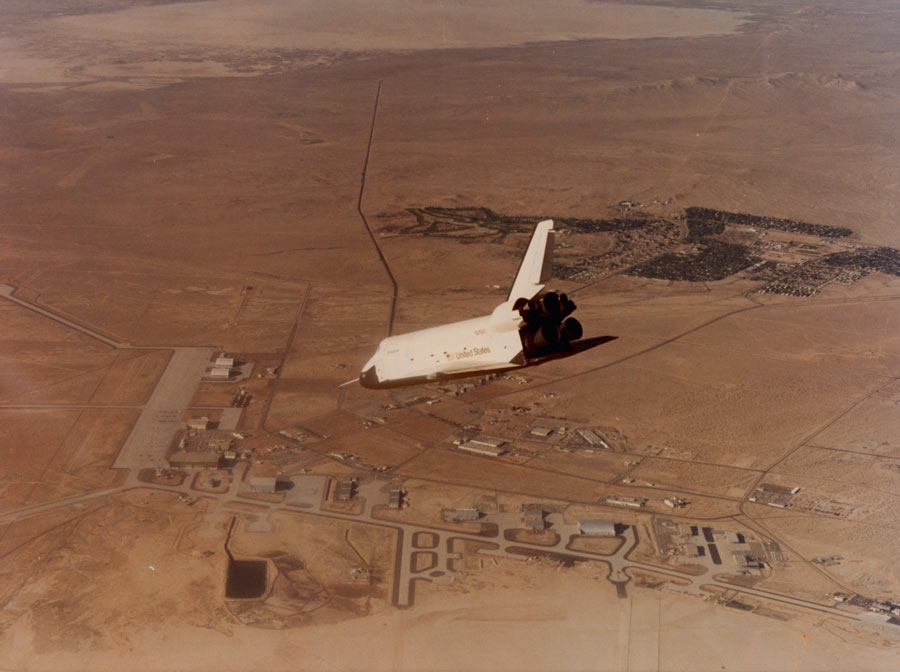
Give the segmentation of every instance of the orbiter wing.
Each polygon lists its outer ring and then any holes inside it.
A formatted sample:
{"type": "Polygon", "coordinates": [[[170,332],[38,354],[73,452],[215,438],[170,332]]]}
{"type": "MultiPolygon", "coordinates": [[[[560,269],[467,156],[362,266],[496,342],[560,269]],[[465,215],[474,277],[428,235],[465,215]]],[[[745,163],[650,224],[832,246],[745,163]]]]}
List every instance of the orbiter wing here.
{"type": "Polygon", "coordinates": [[[507,299],[514,301],[520,298],[531,299],[540,292],[546,282],[552,278],[553,220],[546,220],[537,224],[526,252],[521,262],[514,282],[507,299]]]}

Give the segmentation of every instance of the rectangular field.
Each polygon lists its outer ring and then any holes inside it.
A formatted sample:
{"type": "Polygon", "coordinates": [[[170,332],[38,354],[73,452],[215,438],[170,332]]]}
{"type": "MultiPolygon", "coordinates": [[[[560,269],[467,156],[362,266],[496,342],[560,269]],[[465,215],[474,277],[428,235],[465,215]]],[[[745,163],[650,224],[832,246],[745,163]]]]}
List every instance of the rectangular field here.
{"type": "Polygon", "coordinates": [[[0,508],[5,511],[50,500],[114,486],[124,477],[124,472],[113,471],[111,467],[122,444],[137,416],[135,409],[4,409],[0,413],[0,422],[7,431],[0,433],[0,508]]]}

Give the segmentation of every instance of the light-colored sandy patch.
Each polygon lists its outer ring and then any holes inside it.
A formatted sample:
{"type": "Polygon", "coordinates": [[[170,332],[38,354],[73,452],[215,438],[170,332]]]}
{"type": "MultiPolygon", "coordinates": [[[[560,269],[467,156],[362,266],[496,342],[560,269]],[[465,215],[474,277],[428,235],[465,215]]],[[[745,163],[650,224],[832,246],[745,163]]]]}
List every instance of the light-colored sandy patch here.
{"type": "Polygon", "coordinates": [[[743,14],[718,10],[613,4],[575,0],[559,0],[555,3],[516,1],[460,0],[444,2],[417,2],[401,1],[373,3],[362,0],[342,0],[326,3],[309,0],[265,0],[250,4],[237,0],[223,0],[136,8],[118,12],[65,17],[49,20],[46,26],[91,39],[121,40],[174,46],[188,44],[220,48],[340,50],[344,51],[489,47],[539,42],[605,38],[620,39],[697,36],[732,32],[746,19],[743,14]]]}
{"type": "Polygon", "coordinates": [[[28,48],[28,42],[24,40],[0,37],[0,82],[5,84],[58,83],[71,80],[71,74],[66,72],[66,64],[60,59],[36,55],[28,48]]]}
{"type": "Polygon", "coordinates": [[[746,15],[729,11],[563,0],[553,3],[538,3],[521,0],[460,0],[444,2],[411,2],[404,0],[375,3],[353,0],[322,3],[309,0],[264,0],[252,3],[233,0],[144,6],[119,11],[55,17],[35,22],[20,36],[0,40],[0,83],[100,82],[84,90],[105,90],[122,87],[103,80],[141,78],[125,88],[145,88],[167,84],[173,78],[221,76],[250,76],[274,69],[322,62],[323,52],[353,52],[495,47],[570,40],[692,37],[733,33],[746,19],[746,15]]]}
{"type": "MultiPolygon", "coordinates": [[[[149,574],[164,586],[186,587],[193,601],[181,600],[155,622],[144,617],[159,601],[149,598],[139,606],[142,618],[129,630],[127,664],[149,670],[193,669],[342,670],[595,670],[599,669],[732,670],[838,669],[851,670],[893,669],[897,657],[888,640],[837,621],[825,629],[813,629],[808,619],[795,616],[786,622],[667,592],[628,587],[627,599],[617,599],[600,566],[560,571],[544,565],[506,561],[471,573],[464,582],[444,587],[422,581],[416,589],[416,607],[411,611],[397,610],[326,625],[279,630],[222,624],[201,591],[210,583],[210,572],[201,573],[205,565],[189,557],[179,558],[184,567],[174,578],[147,571],[142,548],[123,554],[128,565],[107,570],[107,580],[119,587],[122,576],[139,576],[148,584],[149,574]],[[199,617],[208,615],[211,624],[194,625],[199,617]]],[[[114,649],[97,647],[86,653],[71,645],[35,652],[41,622],[22,618],[4,634],[4,643],[14,640],[21,648],[9,648],[9,664],[40,670],[82,670],[88,655],[92,670],[122,670],[124,656],[114,649]]],[[[121,618],[109,605],[103,611],[91,595],[90,623],[109,613],[108,622],[116,626],[121,618]]],[[[171,572],[173,552],[163,548],[152,560],[171,572]]],[[[111,639],[119,633],[106,627],[93,639],[111,639]]]]}

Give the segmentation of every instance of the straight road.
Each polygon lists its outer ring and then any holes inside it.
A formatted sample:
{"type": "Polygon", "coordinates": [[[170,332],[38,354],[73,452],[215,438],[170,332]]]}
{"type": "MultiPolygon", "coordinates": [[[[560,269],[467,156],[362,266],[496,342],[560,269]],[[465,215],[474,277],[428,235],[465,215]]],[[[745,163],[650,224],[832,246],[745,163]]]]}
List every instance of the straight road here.
{"type": "Polygon", "coordinates": [[[115,348],[123,348],[132,347],[127,344],[119,342],[88,327],[68,319],[49,310],[32,303],[25,301],[14,296],[15,287],[4,284],[0,284],[0,296],[29,310],[60,323],[115,348]]]}

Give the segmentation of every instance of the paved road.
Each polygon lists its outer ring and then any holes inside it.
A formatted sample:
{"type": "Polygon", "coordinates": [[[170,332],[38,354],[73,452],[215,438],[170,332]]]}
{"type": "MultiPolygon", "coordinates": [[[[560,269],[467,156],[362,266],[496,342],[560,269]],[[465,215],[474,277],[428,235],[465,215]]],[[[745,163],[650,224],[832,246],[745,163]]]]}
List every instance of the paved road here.
{"type": "Polygon", "coordinates": [[[123,348],[130,347],[128,344],[117,341],[88,327],[68,319],[49,310],[32,303],[22,300],[12,295],[16,288],[5,284],[0,284],[0,296],[25,308],[31,311],[42,315],[91,337],[115,348],[123,348]]]}
{"type": "Polygon", "coordinates": [[[122,491],[127,488],[123,486],[115,488],[87,493],[80,495],[65,498],[42,504],[25,507],[4,513],[0,515],[0,523],[6,524],[35,515],[60,508],[65,508],[78,505],[91,500],[103,498],[117,493],[122,491]]]}
{"type": "Polygon", "coordinates": [[[129,404],[1,404],[0,408],[7,409],[57,409],[61,408],[70,409],[105,409],[142,409],[144,406],[129,404]]]}

